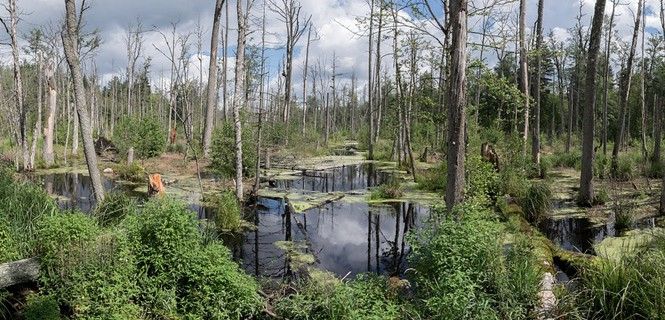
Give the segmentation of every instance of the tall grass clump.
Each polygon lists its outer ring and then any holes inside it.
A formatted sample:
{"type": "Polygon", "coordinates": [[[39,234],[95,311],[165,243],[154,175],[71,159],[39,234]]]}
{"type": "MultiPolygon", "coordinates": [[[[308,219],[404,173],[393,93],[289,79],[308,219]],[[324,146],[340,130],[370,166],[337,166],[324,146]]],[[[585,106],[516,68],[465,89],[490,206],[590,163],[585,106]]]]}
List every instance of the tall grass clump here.
{"type": "Polygon", "coordinates": [[[139,292],[136,301],[151,318],[239,319],[250,318],[257,313],[261,304],[257,284],[250,276],[246,275],[232,259],[229,250],[219,244],[205,245],[195,215],[182,203],[167,198],[150,200],[141,214],[124,220],[129,233],[132,252],[135,258],[138,277],[137,283],[139,292]]]}
{"type": "Polygon", "coordinates": [[[242,209],[233,191],[228,190],[222,192],[218,195],[213,196],[213,199],[210,200],[211,204],[216,210],[214,221],[217,229],[228,231],[236,231],[241,227],[242,209]]]}
{"type": "Polygon", "coordinates": [[[58,212],[58,207],[55,201],[47,195],[45,191],[38,186],[30,182],[15,180],[10,168],[0,168],[0,260],[4,260],[18,258],[27,257],[34,253],[31,245],[35,237],[37,226],[37,222],[43,215],[50,215],[58,212]]]}
{"type": "Polygon", "coordinates": [[[447,177],[447,167],[445,162],[440,163],[436,167],[424,170],[420,170],[417,175],[417,185],[419,189],[428,191],[444,193],[443,192],[445,189],[447,177]]]}
{"type": "Polygon", "coordinates": [[[586,308],[587,318],[600,319],[661,319],[665,312],[665,239],[662,234],[657,236],[650,244],[634,253],[615,259],[601,259],[583,269],[581,274],[582,296],[581,306],[586,308]]]}
{"type": "Polygon", "coordinates": [[[137,272],[126,235],[121,231],[101,230],[94,219],[80,213],[58,214],[42,218],[39,223],[38,240],[36,246],[39,250],[42,272],[39,279],[43,293],[57,297],[58,304],[66,306],[74,318],[119,319],[137,319],[140,314],[140,308],[132,302],[138,292],[134,280],[137,272]]]}
{"type": "Polygon", "coordinates": [[[386,279],[378,276],[370,275],[360,275],[355,279],[347,282],[337,281],[322,281],[313,279],[303,284],[297,293],[276,301],[276,311],[281,317],[294,320],[362,319],[379,320],[391,320],[404,319],[402,309],[396,298],[389,295],[389,289],[386,284],[386,279]]]}
{"type": "Polygon", "coordinates": [[[393,199],[400,199],[403,195],[403,188],[401,184],[395,179],[391,179],[388,183],[383,184],[373,189],[370,195],[370,200],[393,199]]]}
{"type": "Polygon", "coordinates": [[[525,196],[520,200],[520,204],[523,209],[526,219],[533,223],[537,223],[543,220],[546,216],[551,208],[552,191],[549,185],[545,182],[539,182],[537,183],[533,183],[528,189],[525,196]]]}
{"type": "Polygon", "coordinates": [[[100,225],[104,227],[118,224],[121,221],[127,216],[135,214],[137,211],[137,201],[122,192],[114,191],[106,194],[106,195],[103,201],[96,206],[94,214],[100,225]]]}

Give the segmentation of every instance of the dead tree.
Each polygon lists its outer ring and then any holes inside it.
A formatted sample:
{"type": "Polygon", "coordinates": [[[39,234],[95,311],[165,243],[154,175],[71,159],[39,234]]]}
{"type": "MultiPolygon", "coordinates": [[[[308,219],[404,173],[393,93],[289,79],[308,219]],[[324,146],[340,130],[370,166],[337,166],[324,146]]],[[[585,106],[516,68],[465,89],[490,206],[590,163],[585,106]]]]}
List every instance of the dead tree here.
{"type": "Polygon", "coordinates": [[[540,148],[541,144],[540,139],[540,129],[541,107],[541,96],[540,92],[541,78],[542,51],[543,35],[543,12],[544,0],[539,0],[538,3],[537,25],[536,30],[536,50],[535,93],[535,103],[533,124],[532,133],[532,162],[538,166],[540,163],[540,148]]]}
{"type": "Polygon", "coordinates": [[[520,0],[519,27],[519,40],[520,62],[520,88],[525,97],[524,102],[524,128],[523,132],[524,148],[526,152],[526,146],[529,130],[529,125],[530,97],[528,79],[528,61],[526,45],[526,23],[525,25],[526,17],[526,4],[527,0],[520,0]]]}
{"type": "Polygon", "coordinates": [[[626,117],[630,86],[632,81],[632,68],[637,42],[641,20],[642,12],[642,0],[639,0],[638,5],[638,9],[635,22],[630,50],[627,58],[626,65],[621,74],[619,101],[619,117],[618,130],[616,131],[612,153],[611,170],[614,175],[618,168],[618,159],[619,151],[623,142],[626,125],[626,117]]]}
{"type": "Polygon", "coordinates": [[[5,30],[10,36],[10,44],[12,53],[14,88],[14,97],[18,118],[18,139],[17,143],[20,145],[24,170],[31,170],[29,159],[27,124],[27,111],[24,105],[23,96],[23,91],[19,57],[19,47],[17,31],[18,17],[17,0],[8,0],[8,4],[6,8],[10,16],[9,25],[4,19],[0,19],[0,23],[4,26],[5,30]]]}
{"type": "Polygon", "coordinates": [[[450,0],[450,25],[452,33],[451,61],[448,94],[448,104],[447,179],[447,183],[445,199],[447,208],[451,209],[463,200],[463,191],[465,184],[465,163],[466,105],[466,81],[467,15],[468,0],[450,0]]]}
{"type": "Polygon", "coordinates": [[[216,0],[216,3],[213,18],[213,25],[211,38],[210,58],[208,76],[207,102],[204,131],[203,136],[203,149],[204,157],[208,157],[210,152],[210,148],[212,140],[213,123],[217,101],[216,102],[217,95],[217,52],[218,46],[221,11],[225,0],[216,0]]]}
{"type": "Polygon", "coordinates": [[[75,97],[77,114],[82,132],[84,152],[90,177],[91,177],[94,195],[98,203],[104,199],[104,191],[99,170],[97,164],[97,158],[95,152],[88,111],[82,72],[79,57],[78,45],[82,15],[87,8],[84,0],[80,12],[81,16],[77,18],[76,0],[65,0],[66,15],[65,20],[65,31],[63,34],[64,51],[71,74],[74,86],[75,97]]]}
{"type": "Polygon", "coordinates": [[[593,204],[594,195],[593,184],[594,144],[595,118],[596,86],[596,76],[597,60],[602,34],[602,26],[604,18],[604,12],[606,0],[596,0],[591,32],[588,53],[586,75],[586,90],[584,116],[583,138],[582,145],[582,163],[580,183],[580,190],[579,203],[585,206],[589,206],[593,204]]]}

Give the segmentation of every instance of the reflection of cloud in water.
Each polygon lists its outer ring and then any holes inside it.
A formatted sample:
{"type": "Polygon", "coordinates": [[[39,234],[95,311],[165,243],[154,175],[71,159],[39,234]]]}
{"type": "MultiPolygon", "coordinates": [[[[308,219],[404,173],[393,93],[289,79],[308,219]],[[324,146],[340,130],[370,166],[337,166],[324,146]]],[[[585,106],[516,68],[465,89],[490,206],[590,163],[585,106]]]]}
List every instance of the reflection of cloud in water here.
{"type": "MultiPolygon", "coordinates": [[[[310,210],[304,214],[293,215],[291,224],[293,241],[308,241],[309,245],[303,252],[313,254],[317,259],[317,266],[342,276],[348,273],[355,274],[369,271],[376,272],[378,263],[378,272],[385,273],[403,272],[409,245],[403,244],[405,231],[415,223],[419,224],[429,217],[427,209],[415,204],[400,203],[392,205],[370,206],[365,203],[347,203],[342,201],[310,210]]],[[[257,263],[260,274],[270,276],[280,276],[284,274],[285,257],[284,252],[274,246],[274,241],[286,240],[286,216],[272,210],[280,210],[283,206],[262,201],[263,209],[269,209],[258,214],[259,230],[246,233],[242,250],[236,250],[245,267],[248,272],[255,272],[257,263]],[[258,257],[254,254],[258,246],[258,257]]]]}

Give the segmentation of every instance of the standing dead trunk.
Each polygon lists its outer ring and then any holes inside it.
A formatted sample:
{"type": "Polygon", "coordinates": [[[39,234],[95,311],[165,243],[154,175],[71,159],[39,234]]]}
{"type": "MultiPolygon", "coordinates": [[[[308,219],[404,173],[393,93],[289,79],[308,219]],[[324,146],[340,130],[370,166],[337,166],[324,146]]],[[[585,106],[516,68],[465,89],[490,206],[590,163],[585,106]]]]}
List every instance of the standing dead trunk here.
{"type": "Polygon", "coordinates": [[[612,29],[613,31],[615,13],[618,0],[612,0],[612,12],[610,16],[606,45],[605,55],[606,63],[604,67],[604,85],[603,108],[603,129],[601,141],[603,150],[603,155],[607,155],[608,127],[608,101],[609,85],[610,61],[612,37],[612,29]]]}
{"type": "Polygon", "coordinates": [[[63,36],[64,51],[72,76],[74,87],[76,106],[84,143],[84,152],[95,198],[99,204],[104,198],[104,191],[99,170],[97,166],[97,160],[90,124],[90,120],[86,104],[85,91],[81,67],[79,59],[78,46],[79,32],[76,12],[76,0],[65,0],[66,14],[66,27],[63,36]]]}
{"type": "Polygon", "coordinates": [[[466,100],[466,67],[467,27],[467,0],[450,0],[450,25],[452,29],[452,46],[451,65],[448,92],[448,109],[447,174],[447,182],[445,200],[449,210],[463,200],[463,191],[465,184],[465,152],[466,116],[465,112],[466,100]]]}
{"type": "Polygon", "coordinates": [[[38,74],[37,79],[38,83],[37,88],[37,116],[33,133],[31,150],[30,155],[30,168],[34,170],[35,166],[37,146],[38,141],[41,136],[42,132],[42,119],[43,81],[43,75],[42,56],[41,51],[38,55],[37,70],[38,74]]]}
{"type": "Polygon", "coordinates": [[[644,22],[641,26],[641,31],[642,35],[641,40],[641,70],[640,93],[641,127],[640,129],[641,133],[641,147],[642,151],[643,161],[648,161],[648,153],[646,144],[647,120],[646,112],[645,81],[646,72],[645,45],[645,26],[646,22],[645,11],[645,4],[643,1],[642,6],[642,18],[644,22]]]}
{"type": "Polygon", "coordinates": [[[57,86],[54,75],[55,71],[55,63],[51,58],[47,63],[45,71],[47,88],[47,105],[48,109],[46,127],[44,134],[45,138],[43,152],[43,157],[46,167],[51,167],[55,164],[54,159],[54,139],[55,121],[57,105],[57,93],[56,86],[57,86]]]}
{"type": "Polygon", "coordinates": [[[630,88],[632,80],[632,68],[636,47],[642,13],[642,0],[639,0],[638,5],[638,9],[636,17],[630,50],[627,59],[626,66],[622,71],[619,92],[620,90],[618,129],[615,136],[613,149],[612,151],[611,172],[615,175],[618,168],[618,158],[620,149],[623,143],[623,141],[626,125],[627,108],[630,88]]]}
{"type": "Polygon", "coordinates": [[[536,58],[535,87],[535,100],[536,104],[534,110],[534,120],[532,132],[533,132],[532,139],[532,161],[539,168],[541,152],[540,151],[540,129],[541,107],[541,81],[542,47],[543,37],[542,33],[543,15],[543,10],[544,0],[539,0],[538,5],[537,23],[536,58]]]}
{"type": "Polygon", "coordinates": [[[526,28],[526,4],[527,0],[520,0],[519,27],[519,37],[520,45],[519,43],[520,59],[520,88],[525,97],[524,104],[524,128],[523,132],[524,148],[523,150],[526,151],[526,146],[529,130],[529,119],[530,99],[528,73],[528,60],[526,46],[526,34],[525,36],[526,28]]]}
{"type": "Polygon", "coordinates": [[[587,62],[586,79],[586,89],[583,132],[582,151],[582,162],[580,184],[579,204],[586,206],[592,206],[594,197],[593,180],[594,147],[595,113],[596,91],[596,76],[597,60],[602,32],[602,27],[606,0],[596,0],[591,32],[587,62]]]}
{"type": "Polygon", "coordinates": [[[211,37],[211,42],[210,57],[208,73],[207,100],[205,122],[203,137],[203,149],[204,157],[208,157],[210,153],[210,148],[212,140],[213,122],[217,103],[216,99],[217,95],[217,54],[219,38],[219,34],[221,11],[225,0],[216,0],[215,9],[213,19],[213,25],[211,37]]]}
{"type": "Polygon", "coordinates": [[[368,131],[368,159],[373,161],[374,157],[374,130],[373,132],[374,121],[373,90],[373,85],[372,81],[373,76],[372,69],[373,41],[373,26],[374,4],[374,0],[370,0],[369,42],[368,61],[368,119],[369,130],[368,131]]]}
{"type": "MultiPolygon", "coordinates": [[[[244,92],[245,88],[245,53],[247,26],[247,17],[243,12],[243,1],[239,0],[237,4],[237,19],[238,31],[235,70],[235,89],[233,99],[233,116],[235,136],[235,148],[236,162],[235,166],[236,176],[235,174],[236,195],[237,199],[242,202],[244,194],[243,191],[243,166],[242,143],[242,127],[240,115],[240,110],[245,104],[245,96],[244,92]]],[[[246,9],[249,11],[249,7],[246,9]]]]}
{"type": "Polygon", "coordinates": [[[309,25],[308,34],[306,47],[305,58],[305,63],[303,73],[303,82],[302,105],[303,109],[302,114],[302,128],[301,132],[304,136],[306,127],[307,101],[307,77],[308,73],[309,53],[310,49],[312,25],[309,25]]]}
{"type": "Polygon", "coordinates": [[[17,31],[18,17],[17,0],[8,0],[8,5],[6,8],[10,15],[10,22],[8,26],[4,20],[0,19],[1,24],[2,23],[10,37],[11,43],[14,83],[14,98],[18,115],[19,128],[18,143],[20,145],[24,170],[30,170],[27,130],[27,111],[24,105],[22,81],[21,74],[19,56],[19,47],[17,31]]]}

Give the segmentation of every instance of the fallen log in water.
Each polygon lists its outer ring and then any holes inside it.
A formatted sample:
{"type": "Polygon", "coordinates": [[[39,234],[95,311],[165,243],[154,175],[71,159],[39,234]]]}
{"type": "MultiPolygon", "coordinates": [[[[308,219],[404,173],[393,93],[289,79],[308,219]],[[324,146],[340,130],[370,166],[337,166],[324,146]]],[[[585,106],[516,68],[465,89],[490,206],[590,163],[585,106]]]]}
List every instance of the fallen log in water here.
{"type": "Polygon", "coordinates": [[[40,268],[39,259],[35,257],[26,259],[0,264],[0,289],[14,285],[24,283],[34,282],[38,279],[40,268]]]}

